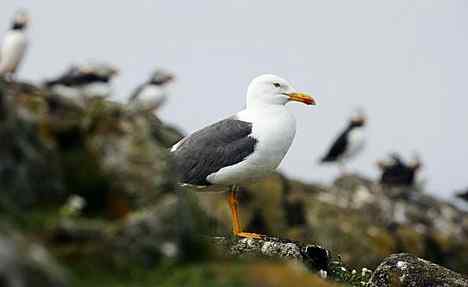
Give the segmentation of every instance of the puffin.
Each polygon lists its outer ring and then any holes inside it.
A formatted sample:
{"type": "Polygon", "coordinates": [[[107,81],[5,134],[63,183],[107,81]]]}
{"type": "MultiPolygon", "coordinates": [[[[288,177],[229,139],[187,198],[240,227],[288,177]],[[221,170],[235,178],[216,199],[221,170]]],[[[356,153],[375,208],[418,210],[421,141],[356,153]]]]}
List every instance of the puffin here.
{"type": "Polygon", "coordinates": [[[466,190],[460,191],[455,194],[456,196],[457,197],[467,202],[468,202],[468,189],[464,189],[466,190]]]}
{"type": "Polygon", "coordinates": [[[185,137],[170,148],[181,183],[194,186],[221,186],[228,191],[227,201],[231,211],[234,236],[260,239],[262,235],[242,231],[239,219],[237,193],[239,189],[239,184],[266,176],[272,173],[279,165],[289,149],[295,136],[296,128],[296,122],[294,116],[285,106],[288,102],[297,102],[309,105],[315,105],[316,101],[312,97],[298,91],[286,80],[275,75],[267,74],[254,78],[248,86],[246,96],[246,108],[233,115],[201,129],[185,137]]]}
{"type": "Polygon", "coordinates": [[[168,96],[168,86],[173,83],[175,78],[173,74],[163,70],[156,70],[146,82],[138,86],[132,94],[129,99],[129,103],[141,109],[153,112],[157,111],[167,100],[168,96]]]}
{"type": "Polygon", "coordinates": [[[85,63],[87,64],[73,65],[61,75],[53,79],[45,81],[44,86],[56,93],[66,97],[89,96],[95,96],[106,97],[111,94],[111,81],[118,73],[118,69],[111,65],[103,63],[85,63]]]}
{"type": "Polygon", "coordinates": [[[354,158],[360,153],[361,153],[365,146],[366,138],[365,128],[367,123],[367,118],[361,110],[357,110],[351,117],[347,125],[337,136],[324,156],[320,160],[321,163],[337,163],[343,173],[345,170],[345,163],[354,158]]]}
{"type": "Polygon", "coordinates": [[[6,33],[1,44],[0,51],[0,76],[12,79],[17,71],[26,53],[28,45],[27,29],[30,19],[26,11],[21,9],[20,11],[16,12],[9,30],[6,33]]]}
{"type": "Polygon", "coordinates": [[[422,165],[421,160],[417,156],[412,160],[408,162],[402,159],[400,155],[396,153],[392,153],[387,160],[382,160],[377,162],[378,167],[381,171],[380,184],[390,186],[413,186],[415,183],[417,172],[421,169],[422,165]]]}

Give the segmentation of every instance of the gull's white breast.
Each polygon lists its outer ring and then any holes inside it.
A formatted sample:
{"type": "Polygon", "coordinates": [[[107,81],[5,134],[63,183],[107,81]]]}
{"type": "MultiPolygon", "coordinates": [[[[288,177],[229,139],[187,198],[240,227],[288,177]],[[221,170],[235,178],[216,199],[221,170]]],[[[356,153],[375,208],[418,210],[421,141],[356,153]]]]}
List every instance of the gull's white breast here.
{"type": "Polygon", "coordinates": [[[26,50],[27,44],[26,34],[22,31],[10,31],[5,35],[0,52],[0,74],[3,74],[15,71],[23,58],[26,50]]]}
{"type": "Polygon", "coordinates": [[[252,132],[251,136],[257,140],[254,152],[241,162],[234,165],[223,168],[207,177],[208,181],[215,184],[232,184],[264,176],[269,174],[277,168],[289,149],[295,136],[296,126],[295,118],[284,106],[274,105],[269,107],[260,109],[244,110],[237,114],[239,120],[252,123],[252,132]]]}

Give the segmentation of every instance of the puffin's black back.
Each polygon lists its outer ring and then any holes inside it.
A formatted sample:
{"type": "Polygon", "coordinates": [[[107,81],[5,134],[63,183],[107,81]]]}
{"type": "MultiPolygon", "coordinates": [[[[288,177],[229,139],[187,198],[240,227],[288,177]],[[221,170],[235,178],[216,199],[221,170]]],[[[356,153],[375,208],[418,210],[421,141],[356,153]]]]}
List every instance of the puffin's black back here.
{"type": "Polygon", "coordinates": [[[63,75],[53,80],[48,80],[45,84],[48,88],[57,85],[61,85],[71,87],[75,87],[93,83],[107,83],[110,81],[110,77],[102,76],[92,73],[81,73],[73,68],[72,68],[63,75]]]}
{"type": "Polygon", "coordinates": [[[394,162],[392,165],[386,166],[384,168],[381,176],[380,183],[386,185],[393,185],[410,186],[414,184],[417,167],[410,166],[403,162],[400,158],[395,156],[393,158],[394,162]]]}
{"type": "Polygon", "coordinates": [[[354,127],[350,124],[338,137],[332,145],[327,153],[321,160],[321,162],[333,162],[338,160],[340,156],[342,156],[345,152],[348,146],[348,142],[349,142],[348,138],[349,134],[354,127]]]}
{"type": "Polygon", "coordinates": [[[327,153],[321,160],[322,163],[327,162],[333,162],[338,160],[346,151],[349,146],[349,134],[355,129],[363,127],[365,124],[365,120],[361,119],[354,120],[352,119],[349,123],[345,130],[340,134],[332,145],[327,153]]]}

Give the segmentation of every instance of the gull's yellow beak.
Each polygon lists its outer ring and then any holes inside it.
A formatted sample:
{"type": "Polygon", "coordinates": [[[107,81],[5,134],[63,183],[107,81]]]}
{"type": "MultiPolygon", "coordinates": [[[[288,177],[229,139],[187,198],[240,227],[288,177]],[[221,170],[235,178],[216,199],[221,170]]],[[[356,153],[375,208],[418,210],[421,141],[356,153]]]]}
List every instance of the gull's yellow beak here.
{"type": "Polygon", "coordinates": [[[302,93],[289,93],[288,96],[289,101],[295,101],[303,103],[309,105],[316,105],[316,102],[312,97],[302,93]]]}

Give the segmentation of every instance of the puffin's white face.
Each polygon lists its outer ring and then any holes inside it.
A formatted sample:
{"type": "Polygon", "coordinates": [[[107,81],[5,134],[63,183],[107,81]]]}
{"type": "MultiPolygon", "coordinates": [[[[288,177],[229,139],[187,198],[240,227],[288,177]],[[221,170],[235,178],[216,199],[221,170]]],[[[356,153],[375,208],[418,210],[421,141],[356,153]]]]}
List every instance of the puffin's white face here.
{"type": "Polygon", "coordinates": [[[26,28],[29,23],[30,19],[28,13],[24,10],[20,10],[16,12],[13,21],[13,25],[18,27],[25,28],[26,28]]]}
{"type": "Polygon", "coordinates": [[[262,104],[279,105],[284,105],[290,101],[297,101],[309,105],[316,105],[315,100],[311,97],[302,93],[298,93],[289,82],[277,76],[268,74],[266,75],[262,75],[253,79],[248,88],[247,95],[247,99],[248,105],[262,104]]]}

